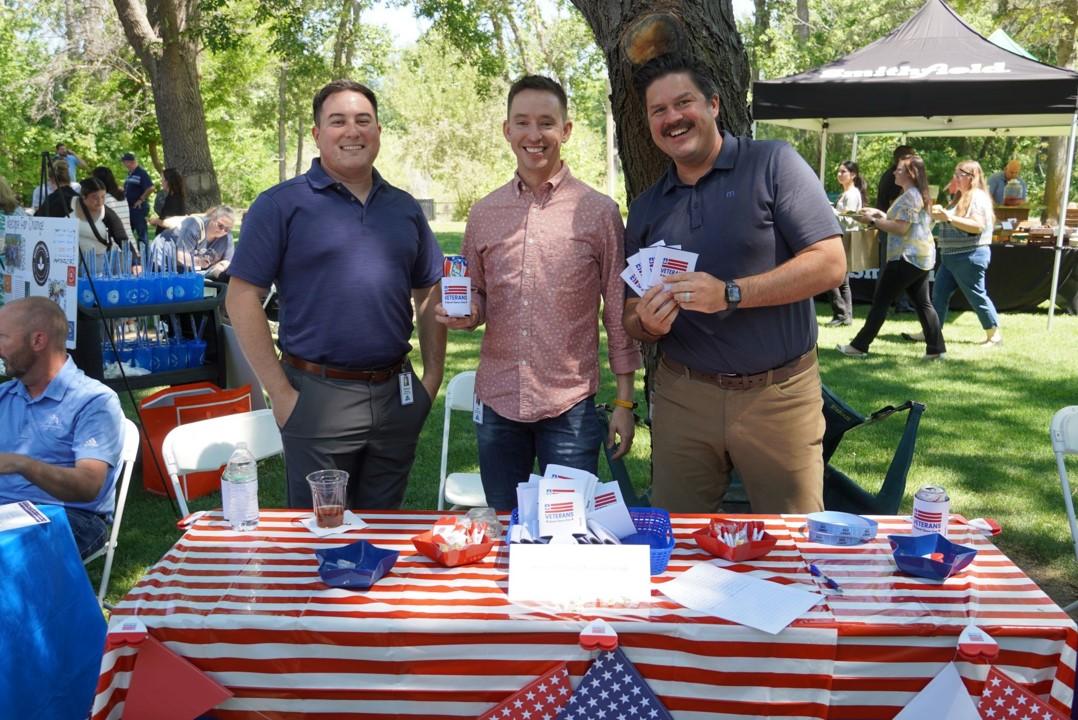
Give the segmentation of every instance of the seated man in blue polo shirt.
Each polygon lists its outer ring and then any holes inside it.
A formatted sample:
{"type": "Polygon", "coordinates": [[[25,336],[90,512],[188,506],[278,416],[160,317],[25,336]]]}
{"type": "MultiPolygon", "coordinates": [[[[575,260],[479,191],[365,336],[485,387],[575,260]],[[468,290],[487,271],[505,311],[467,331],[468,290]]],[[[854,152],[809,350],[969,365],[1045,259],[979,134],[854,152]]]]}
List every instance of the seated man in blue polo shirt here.
{"type": "Polygon", "coordinates": [[[85,559],[104,544],[115,502],[114,489],[123,443],[123,415],[116,392],[79,371],[66,351],[67,319],[58,305],[43,296],[13,301],[0,308],[0,358],[12,380],[0,385],[0,503],[28,501],[64,506],[80,555],[85,559]]]}

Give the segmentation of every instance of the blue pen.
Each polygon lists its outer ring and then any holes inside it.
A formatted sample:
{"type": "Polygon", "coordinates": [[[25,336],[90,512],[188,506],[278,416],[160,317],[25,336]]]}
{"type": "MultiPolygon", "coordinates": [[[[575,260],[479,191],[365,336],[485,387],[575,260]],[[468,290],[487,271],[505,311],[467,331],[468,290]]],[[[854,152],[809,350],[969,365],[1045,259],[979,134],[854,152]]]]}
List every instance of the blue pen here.
{"type": "Polygon", "coordinates": [[[824,573],[814,564],[810,562],[809,567],[810,573],[815,577],[821,579],[825,586],[836,591],[841,594],[842,590],[839,583],[824,573]]]}

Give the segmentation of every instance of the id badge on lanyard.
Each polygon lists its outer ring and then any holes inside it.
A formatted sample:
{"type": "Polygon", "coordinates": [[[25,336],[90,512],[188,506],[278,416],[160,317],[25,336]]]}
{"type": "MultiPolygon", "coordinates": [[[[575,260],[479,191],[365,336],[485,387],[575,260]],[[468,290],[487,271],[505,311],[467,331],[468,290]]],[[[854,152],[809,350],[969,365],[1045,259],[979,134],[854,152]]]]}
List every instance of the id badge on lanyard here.
{"type": "Polygon", "coordinates": [[[413,375],[410,370],[399,373],[398,377],[400,400],[402,406],[407,406],[414,403],[413,375]]]}

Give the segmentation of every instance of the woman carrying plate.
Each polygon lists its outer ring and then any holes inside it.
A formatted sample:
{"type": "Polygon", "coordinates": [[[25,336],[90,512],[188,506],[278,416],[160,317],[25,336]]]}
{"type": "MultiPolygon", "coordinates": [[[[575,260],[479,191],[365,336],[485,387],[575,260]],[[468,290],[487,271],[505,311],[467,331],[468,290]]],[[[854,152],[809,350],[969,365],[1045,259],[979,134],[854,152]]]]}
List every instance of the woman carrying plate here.
{"type": "Polygon", "coordinates": [[[866,357],[871,343],[876,337],[886,318],[890,304],[905,291],[913,304],[927,341],[925,360],[939,360],[945,355],[945,345],[938,316],[929,299],[928,277],[935,263],[935,246],[931,230],[932,221],[928,209],[931,204],[924,161],[919,156],[909,155],[899,160],[894,173],[895,181],[904,192],[891,206],[886,214],[875,208],[864,208],[862,215],[868,224],[887,234],[887,261],[880,276],[871,308],[862,329],[849,344],[836,346],[839,352],[847,357],[866,357]]]}

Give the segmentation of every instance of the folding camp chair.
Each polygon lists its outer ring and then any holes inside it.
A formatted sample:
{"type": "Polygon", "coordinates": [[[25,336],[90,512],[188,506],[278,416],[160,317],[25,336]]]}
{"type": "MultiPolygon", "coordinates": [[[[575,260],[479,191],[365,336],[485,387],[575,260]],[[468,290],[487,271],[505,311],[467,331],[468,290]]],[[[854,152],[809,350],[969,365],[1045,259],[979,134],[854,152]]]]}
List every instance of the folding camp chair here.
{"type": "Polygon", "coordinates": [[[912,462],[920,420],[925,408],[923,404],[910,400],[898,406],[887,405],[866,418],[859,414],[827,387],[823,385],[824,413],[826,424],[823,445],[825,467],[824,480],[824,504],[826,509],[861,514],[874,514],[891,515],[897,513],[904,495],[907,477],[912,462]],[[879,492],[874,495],[863,489],[853,480],[830,464],[830,460],[845,433],[855,428],[871,425],[904,411],[908,411],[905,428],[891,461],[879,492]]]}
{"type": "Polygon", "coordinates": [[[455,472],[448,474],[449,441],[452,412],[472,412],[474,397],[475,371],[465,371],[454,376],[448,383],[444,401],[443,433],[439,476],[440,480],[437,505],[437,510],[444,510],[447,500],[451,507],[486,507],[487,505],[480,474],[471,472],[455,472]]]}
{"type": "MultiPolygon", "coordinates": [[[[1055,413],[1050,426],[1050,436],[1056,460],[1058,473],[1076,556],[1078,559],[1078,528],[1065,460],[1066,454],[1078,454],[1078,406],[1068,406],[1055,413]]],[[[1078,600],[1066,606],[1064,610],[1069,612],[1078,607],[1078,600]]]]}
{"type": "MultiPolygon", "coordinates": [[[[897,513],[904,495],[907,476],[912,462],[920,420],[925,408],[923,404],[913,401],[908,401],[898,406],[886,406],[866,417],[857,412],[827,387],[823,385],[822,390],[824,405],[825,429],[823,441],[824,479],[824,505],[826,509],[851,513],[889,515],[897,513]],[[867,426],[906,411],[908,415],[903,433],[891,461],[879,492],[874,495],[858,485],[855,481],[829,463],[844,435],[852,429],[867,426]]],[[[744,488],[735,470],[731,474],[731,483],[723,503],[727,511],[747,512],[748,501],[744,488]]]]}

